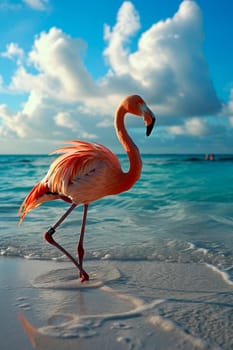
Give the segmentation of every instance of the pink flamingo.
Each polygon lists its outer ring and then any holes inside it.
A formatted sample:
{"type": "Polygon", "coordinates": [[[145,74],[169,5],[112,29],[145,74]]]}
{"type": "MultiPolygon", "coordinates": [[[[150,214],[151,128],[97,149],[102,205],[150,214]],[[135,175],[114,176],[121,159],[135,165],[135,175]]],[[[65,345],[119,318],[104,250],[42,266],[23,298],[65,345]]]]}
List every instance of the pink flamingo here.
{"type": "Polygon", "coordinates": [[[127,113],[131,113],[137,116],[143,117],[147,128],[146,135],[149,136],[153,128],[155,121],[155,117],[141,97],[137,95],[132,95],[125,98],[119,106],[116,112],[115,121],[115,127],[118,138],[128,155],[130,166],[128,172],[123,172],[119,161],[116,155],[103,145],[90,143],[82,141],[70,141],[68,146],[57,149],[53,153],[63,153],[59,157],[54,160],[51,165],[46,176],[34,186],[21,205],[19,210],[20,218],[19,223],[21,223],[27,213],[32,209],[37,207],[44,202],[61,199],[72,204],[65,213],[44,235],[46,241],[56,247],[72,261],[80,271],[81,282],[89,280],[89,277],[83,268],[83,263],[84,251],[83,244],[85,227],[88,208],[89,203],[108,195],[113,195],[129,190],[140,177],[142,165],[139,150],[130,137],[127,132],[124,123],[124,118],[127,113]],[[72,211],[79,204],[83,204],[84,208],[80,236],[77,248],[78,261],[53,239],[53,235],[56,229],[72,211]]]}

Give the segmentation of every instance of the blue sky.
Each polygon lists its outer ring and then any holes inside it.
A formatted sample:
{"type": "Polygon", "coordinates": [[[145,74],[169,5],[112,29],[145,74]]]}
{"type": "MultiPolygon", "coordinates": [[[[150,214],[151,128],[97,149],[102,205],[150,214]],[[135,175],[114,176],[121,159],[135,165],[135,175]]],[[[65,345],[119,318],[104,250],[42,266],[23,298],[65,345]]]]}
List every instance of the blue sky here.
{"type": "Polygon", "coordinates": [[[120,153],[122,149],[114,133],[113,120],[116,107],[124,96],[134,93],[140,94],[157,116],[157,126],[152,136],[146,139],[144,125],[140,120],[130,117],[126,119],[130,134],[143,152],[158,153],[233,153],[233,49],[231,39],[233,31],[232,13],[233,5],[230,0],[201,0],[111,1],[103,0],[97,1],[11,0],[2,0],[0,6],[0,153],[48,153],[61,144],[64,140],[79,139],[102,143],[120,153]]]}

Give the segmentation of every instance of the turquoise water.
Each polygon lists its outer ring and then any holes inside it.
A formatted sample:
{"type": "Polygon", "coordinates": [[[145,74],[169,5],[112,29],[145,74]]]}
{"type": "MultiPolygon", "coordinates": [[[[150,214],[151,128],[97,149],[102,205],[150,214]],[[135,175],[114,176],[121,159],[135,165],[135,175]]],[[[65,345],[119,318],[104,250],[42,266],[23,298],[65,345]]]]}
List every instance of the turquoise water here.
{"type": "MultiPolygon", "coordinates": [[[[103,198],[90,206],[85,237],[86,259],[127,260],[137,261],[141,260],[185,262],[201,262],[211,264],[227,272],[233,281],[233,157],[227,156],[217,156],[215,161],[205,161],[203,155],[143,155],[143,170],[141,178],[135,186],[129,191],[120,195],[103,198]]],[[[19,206],[27,193],[37,181],[44,176],[53,157],[45,156],[24,155],[10,156],[1,155],[0,160],[1,188],[0,197],[1,210],[0,215],[1,228],[0,241],[0,255],[5,256],[18,256],[23,258],[40,259],[64,259],[59,252],[44,241],[43,234],[64,212],[68,207],[67,203],[60,201],[45,204],[29,213],[22,225],[18,226],[18,218],[17,213],[19,206]]],[[[82,207],[77,207],[56,232],[56,239],[68,249],[71,253],[75,254],[82,214],[82,207]]],[[[124,169],[127,169],[127,156],[119,156],[124,169]]]]}

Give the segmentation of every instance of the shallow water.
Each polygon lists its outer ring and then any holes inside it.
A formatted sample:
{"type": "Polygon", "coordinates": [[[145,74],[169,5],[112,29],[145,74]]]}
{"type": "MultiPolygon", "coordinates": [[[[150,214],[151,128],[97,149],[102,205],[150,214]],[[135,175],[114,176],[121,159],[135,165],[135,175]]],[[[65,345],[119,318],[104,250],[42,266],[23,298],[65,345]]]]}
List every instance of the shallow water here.
{"type": "MultiPolygon", "coordinates": [[[[233,244],[232,236],[233,226],[233,188],[232,184],[233,174],[233,158],[229,156],[217,156],[215,161],[205,161],[203,155],[143,155],[143,170],[141,178],[135,186],[129,191],[120,195],[103,198],[90,206],[85,238],[86,260],[92,260],[155,261],[178,262],[192,263],[197,262],[203,262],[214,266],[228,274],[233,282],[233,256],[232,252],[233,244]]],[[[2,256],[16,256],[29,259],[64,259],[59,252],[44,241],[43,234],[64,212],[68,207],[67,203],[58,201],[46,204],[30,212],[21,226],[17,225],[18,218],[17,213],[20,204],[33,185],[45,175],[52,158],[47,156],[21,155],[14,156],[0,156],[0,168],[1,182],[0,203],[1,207],[0,216],[1,227],[0,244],[0,252],[2,256]]],[[[78,207],[66,220],[57,231],[56,238],[74,255],[82,216],[82,207],[78,207]]],[[[118,156],[125,170],[127,168],[127,156],[118,156]]]]}

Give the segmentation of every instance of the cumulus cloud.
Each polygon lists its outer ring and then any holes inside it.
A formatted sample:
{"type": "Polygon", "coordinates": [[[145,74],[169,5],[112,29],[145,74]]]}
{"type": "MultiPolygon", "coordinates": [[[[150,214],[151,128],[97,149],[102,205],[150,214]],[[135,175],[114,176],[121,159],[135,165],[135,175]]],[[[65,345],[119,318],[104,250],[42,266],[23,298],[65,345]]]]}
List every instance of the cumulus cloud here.
{"type": "Polygon", "coordinates": [[[29,74],[24,67],[19,67],[12,79],[11,89],[30,91],[34,89],[67,101],[77,101],[82,100],[91,93],[97,94],[97,92],[91,77],[82,62],[82,53],[85,48],[84,42],[78,39],[73,39],[68,35],[64,33],[59,29],[53,27],[47,32],[42,32],[35,40],[33,47],[28,56],[29,63],[37,70],[38,74],[29,74]]]}
{"type": "MultiPolygon", "coordinates": [[[[104,27],[104,38],[106,45],[103,55],[109,71],[96,82],[84,65],[84,56],[87,45],[82,39],[73,38],[58,28],[53,27],[47,31],[41,32],[35,39],[31,50],[26,53],[15,43],[10,43],[2,54],[2,58],[16,59],[17,65],[7,89],[10,94],[27,94],[27,98],[19,111],[13,111],[6,105],[0,105],[0,117],[2,121],[0,132],[1,136],[14,135],[20,138],[52,139],[87,138],[103,143],[110,138],[114,111],[123,96],[133,93],[141,94],[159,117],[160,123],[170,125],[163,130],[175,137],[209,135],[211,123],[202,117],[220,112],[221,104],[216,94],[202,49],[203,41],[203,28],[201,11],[194,1],[184,0],[174,16],[154,24],[142,33],[139,14],[131,2],[127,1],[123,3],[118,12],[115,24],[111,27],[106,23],[104,27]],[[130,44],[138,34],[137,48],[133,51],[130,44]]],[[[38,10],[46,5],[48,1],[24,0],[28,4],[38,10]]],[[[4,84],[0,76],[0,86],[4,84]]]]}
{"type": "Polygon", "coordinates": [[[152,103],[156,104],[162,114],[177,115],[203,115],[218,112],[221,106],[217,96],[208,70],[208,66],[202,52],[203,36],[202,16],[199,8],[195,2],[191,1],[183,1],[180,6],[178,11],[172,18],[156,23],[141,35],[138,42],[138,49],[134,52],[129,52],[124,48],[124,44],[135,31],[139,28],[138,21],[138,15],[133,11],[129,11],[129,5],[126,6],[125,11],[128,10],[127,15],[131,17],[129,29],[122,35],[125,16],[119,17],[117,23],[113,28],[111,32],[108,27],[108,35],[105,37],[108,43],[105,53],[109,60],[113,72],[109,80],[107,77],[109,85],[113,84],[116,89],[116,81],[120,81],[119,86],[123,85],[123,81],[133,82],[137,88],[143,91],[152,103]]]}
{"type": "Polygon", "coordinates": [[[2,135],[9,136],[15,136],[20,139],[43,140],[52,144],[58,142],[57,139],[61,142],[65,140],[78,138],[83,139],[87,139],[98,140],[98,136],[94,134],[91,125],[91,121],[88,116],[84,122],[82,122],[83,115],[79,115],[77,119],[77,111],[75,107],[62,104],[51,105],[51,100],[43,96],[31,94],[30,98],[21,111],[15,112],[11,110],[5,105],[0,105],[0,115],[3,121],[2,130],[2,135]]]}
{"type": "Polygon", "coordinates": [[[139,16],[132,3],[127,1],[128,2],[124,2],[118,13],[117,18],[117,22],[111,31],[110,25],[105,24],[104,33],[104,37],[108,44],[108,45],[104,51],[104,55],[108,60],[110,65],[113,70],[121,74],[128,73],[129,69],[128,64],[128,60],[129,50],[126,45],[129,41],[130,37],[134,35],[138,31],[140,27],[140,21],[139,16]]]}

